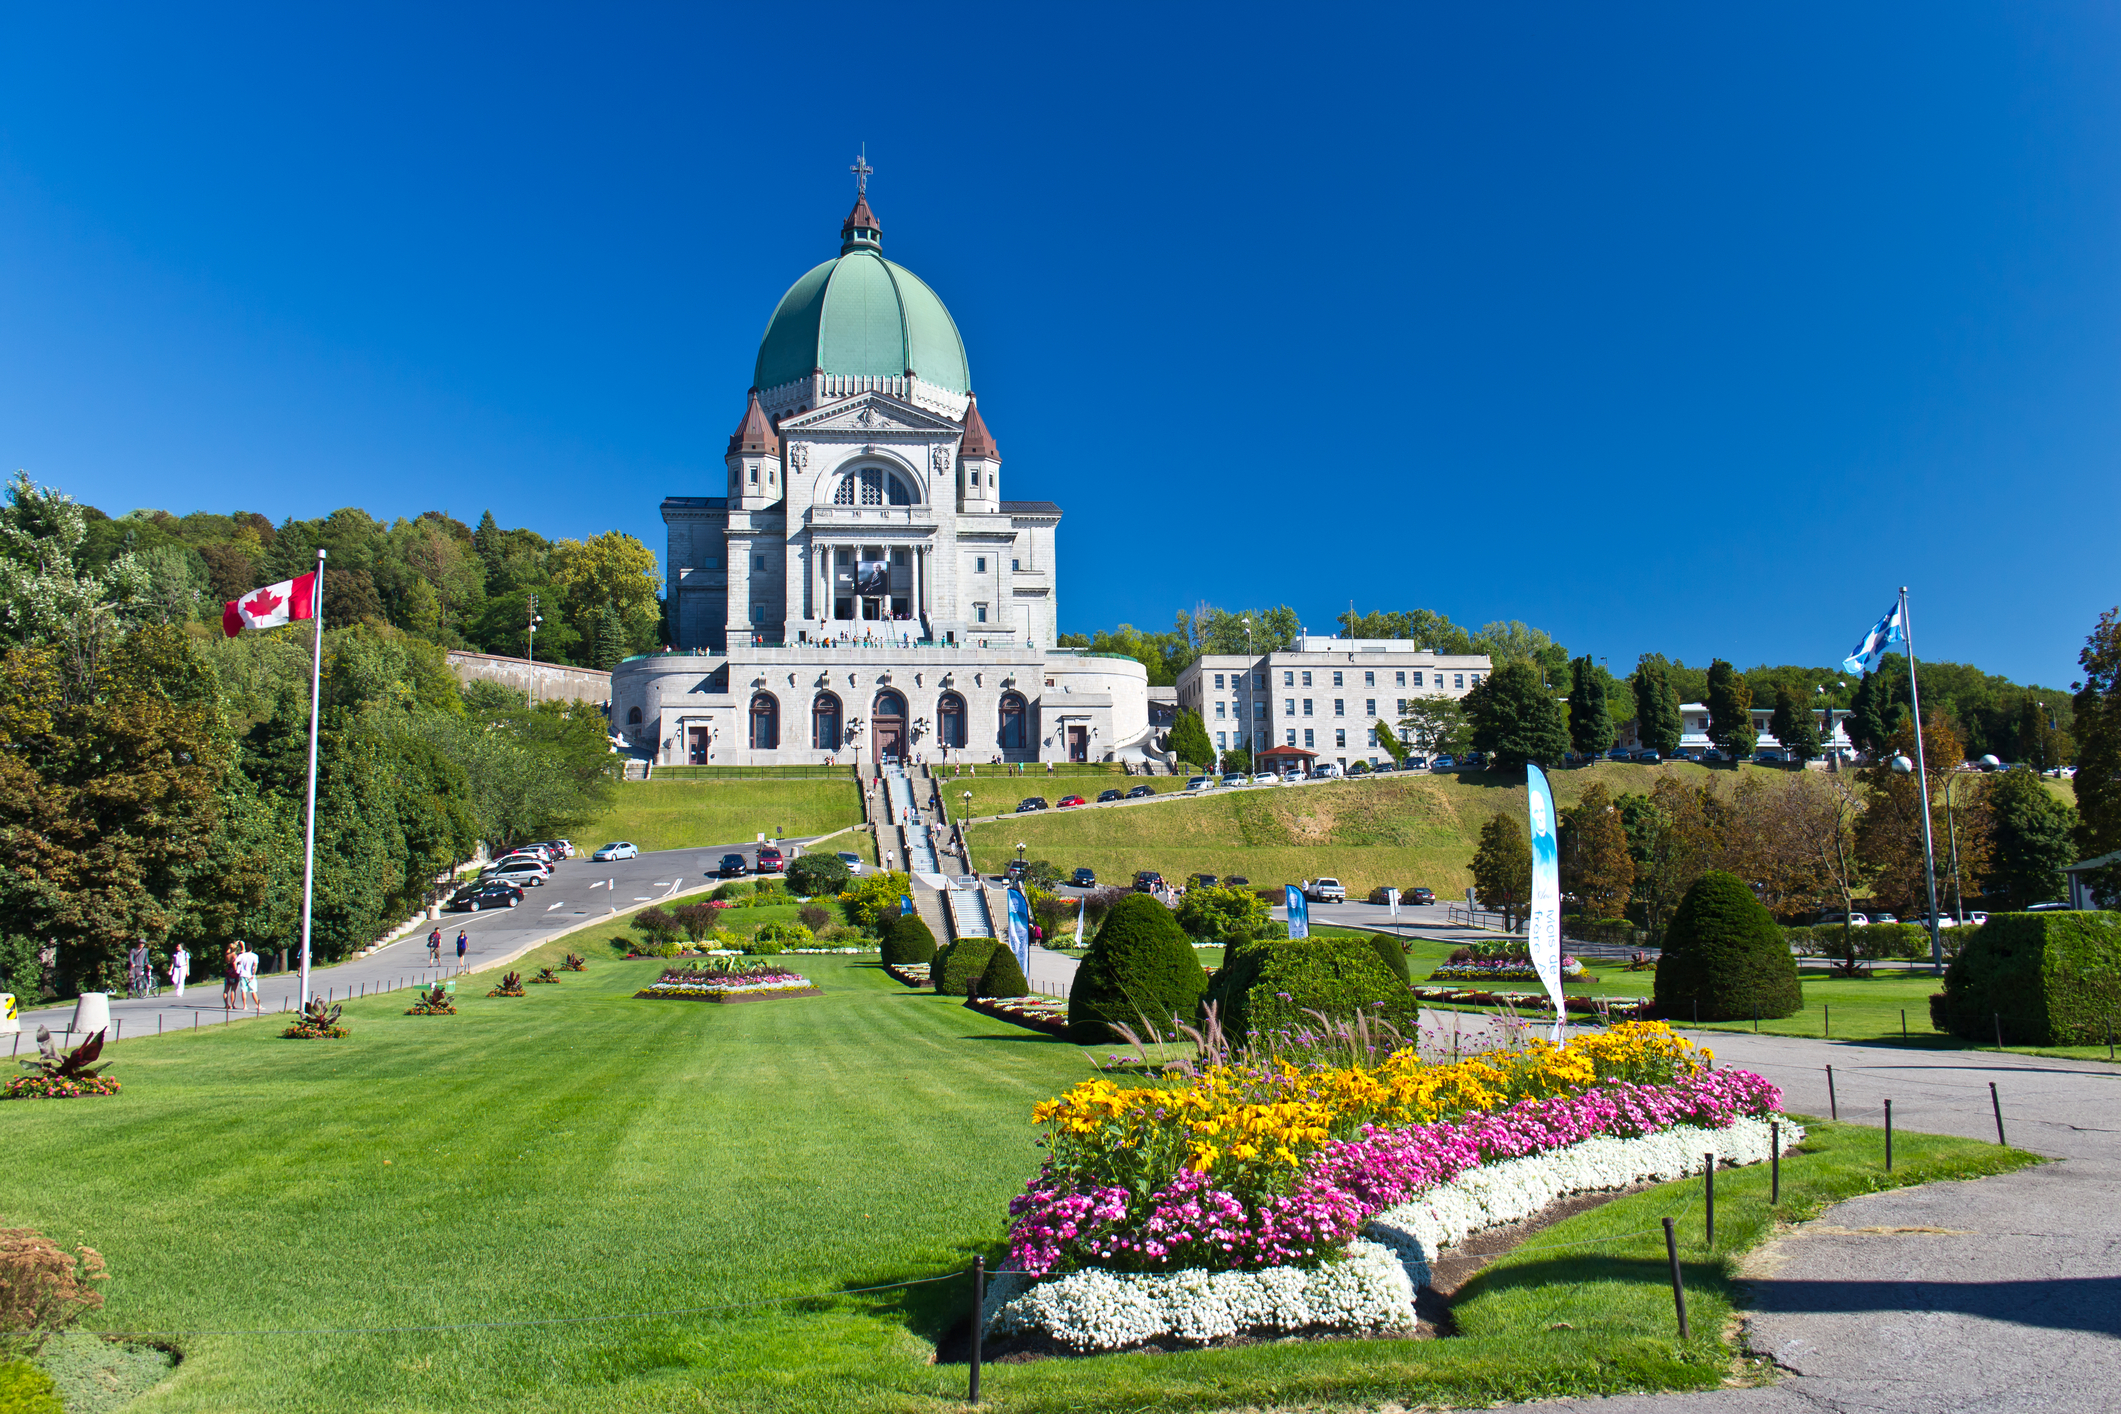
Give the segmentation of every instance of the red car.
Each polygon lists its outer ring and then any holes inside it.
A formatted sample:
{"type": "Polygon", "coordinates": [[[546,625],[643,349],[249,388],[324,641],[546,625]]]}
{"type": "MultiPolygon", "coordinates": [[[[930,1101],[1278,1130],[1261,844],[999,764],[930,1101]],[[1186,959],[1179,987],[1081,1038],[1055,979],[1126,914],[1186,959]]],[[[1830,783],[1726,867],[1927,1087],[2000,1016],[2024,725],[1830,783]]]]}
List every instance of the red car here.
{"type": "Polygon", "coordinates": [[[785,872],[785,860],[780,850],[776,846],[767,845],[760,848],[757,855],[756,872],[761,874],[785,872]]]}
{"type": "Polygon", "coordinates": [[[1058,808],[1064,808],[1074,806],[1080,806],[1086,804],[1085,798],[1079,795],[1071,795],[1061,799],[1058,803],[1058,808]]]}

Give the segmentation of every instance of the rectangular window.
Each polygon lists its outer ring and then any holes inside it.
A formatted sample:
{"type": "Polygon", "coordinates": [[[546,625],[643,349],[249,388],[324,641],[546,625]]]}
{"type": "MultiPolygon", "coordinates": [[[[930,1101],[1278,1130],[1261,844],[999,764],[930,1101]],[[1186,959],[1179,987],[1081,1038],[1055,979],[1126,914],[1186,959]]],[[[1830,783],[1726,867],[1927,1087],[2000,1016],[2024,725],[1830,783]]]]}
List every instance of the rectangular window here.
{"type": "Polygon", "coordinates": [[[1315,746],[1315,732],[1311,729],[1305,729],[1303,733],[1305,747],[1310,748],[1315,746]]]}
{"type": "Polygon", "coordinates": [[[1012,557],[1011,564],[1012,572],[1020,571],[1020,560],[1012,557]]]}
{"type": "Polygon", "coordinates": [[[1225,719],[1225,704],[1219,701],[1215,705],[1215,715],[1218,720],[1225,719]]]}
{"type": "Polygon", "coordinates": [[[1463,689],[1465,686],[1465,682],[1464,673],[1454,675],[1454,687],[1463,689]]]}
{"type": "Polygon", "coordinates": [[[1346,733],[1344,729],[1336,729],[1335,734],[1335,740],[1334,744],[1336,749],[1344,749],[1346,746],[1346,733]]]}
{"type": "Polygon", "coordinates": [[[983,574],[987,571],[987,562],[986,557],[982,556],[975,559],[975,572],[983,574]]]}
{"type": "Polygon", "coordinates": [[[1413,677],[1412,686],[1419,688],[1424,685],[1423,673],[1419,671],[1415,671],[1412,676],[1413,677]]]}
{"type": "Polygon", "coordinates": [[[1475,687],[1479,684],[1483,676],[1481,673],[1475,672],[1470,675],[1471,682],[1475,687]]]}
{"type": "Polygon", "coordinates": [[[1366,687],[1375,687],[1375,671],[1366,671],[1364,675],[1366,687]]]}
{"type": "Polygon", "coordinates": [[[1285,733],[1286,744],[1293,747],[1296,743],[1296,729],[1287,729],[1285,733]]]}
{"type": "Polygon", "coordinates": [[[756,570],[763,571],[767,568],[767,559],[764,554],[754,556],[754,567],[756,570]]]}
{"type": "Polygon", "coordinates": [[[1255,731],[1255,745],[1257,749],[1262,751],[1266,749],[1269,733],[1263,730],[1255,731]]]}
{"type": "Polygon", "coordinates": [[[1376,699],[1365,699],[1365,715],[1374,719],[1377,716],[1376,699]]]}
{"type": "Polygon", "coordinates": [[[749,476],[750,482],[754,485],[758,484],[759,478],[759,469],[755,466],[750,469],[749,476]]]}
{"type": "Polygon", "coordinates": [[[1219,690],[1225,688],[1224,674],[1214,674],[1214,687],[1219,690]]]}
{"type": "Polygon", "coordinates": [[[1285,715],[1295,715],[1296,709],[1294,698],[1285,699],[1285,715]]]}
{"type": "Polygon", "coordinates": [[[1408,709],[1408,704],[1407,699],[1397,699],[1397,704],[1396,711],[1398,716],[1404,716],[1408,709]]]}
{"type": "Polygon", "coordinates": [[[1336,670],[1333,674],[1332,686],[1336,687],[1341,687],[1344,685],[1342,672],[1336,670]]]}
{"type": "Polygon", "coordinates": [[[1373,725],[1367,732],[1367,746],[1374,748],[1379,745],[1377,731],[1373,725]]]}
{"type": "Polygon", "coordinates": [[[1229,734],[1225,731],[1218,731],[1216,735],[1218,749],[1227,749],[1228,743],[1227,738],[1229,734]]]}
{"type": "Polygon", "coordinates": [[[1395,686],[1402,687],[1407,686],[1407,677],[1406,672],[1403,671],[1396,673],[1395,686]]]}
{"type": "Polygon", "coordinates": [[[1345,716],[1345,699],[1337,698],[1333,700],[1333,714],[1337,717],[1345,716]]]}
{"type": "Polygon", "coordinates": [[[1267,677],[1265,673],[1256,673],[1254,676],[1254,686],[1256,690],[1264,690],[1266,683],[1267,677]]]}
{"type": "Polygon", "coordinates": [[[753,605],[751,611],[751,619],[754,624],[763,624],[765,620],[765,608],[761,605],[753,605]]]}
{"type": "Polygon", "coordinates": [[[1295,686],[1293,672],[1284,671],[1284,687],[1295,686]]]}
{"type": "Polygon", "coordinates": [[[1313,699],[1305,698],[1302,702],[1302,712],[1304,716],[1308,717],[1313,715],[1313,699]]]}
{"type": "Polygon", "coordinates": [[[979,623],[983,623],[987,622],[987,605],[983,603],[978,603],[974,605],[975,615],[975,621],[979,623]]]}
{"type": "Polygon", "coordinates": [[[1302,680],[1301,685],[1309,688],[1312,684],[1312,674],[1308,671],[1302,672],[1302,680]]]}
{"type": "Polygon", "coordinates": [[[1253,705],[1255,720],[1265,720],[1267,716],[1267,703],[1263,700],[1255,700],[1253,705]]]}

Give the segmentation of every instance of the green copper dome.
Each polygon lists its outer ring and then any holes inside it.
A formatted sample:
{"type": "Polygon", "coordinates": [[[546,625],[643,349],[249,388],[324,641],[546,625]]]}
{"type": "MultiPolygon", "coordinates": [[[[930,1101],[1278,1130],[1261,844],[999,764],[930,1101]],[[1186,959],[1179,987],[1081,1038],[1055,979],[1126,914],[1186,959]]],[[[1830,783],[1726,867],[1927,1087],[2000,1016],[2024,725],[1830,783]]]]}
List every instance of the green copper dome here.
{"type": "Polygon", "coordinates": [[[763,390],[808,377],[815,370],[842,376],[900,377],[910,373],[931,384],[961,395],[970,390],[969,372],[962,341],[951,316],[935,293],[910,271],[880,256],[874,222],[863,202],[851,218],[842,255],[808,270],[782,297],[763,336],[755,367],[753,386],[763,390]]]}

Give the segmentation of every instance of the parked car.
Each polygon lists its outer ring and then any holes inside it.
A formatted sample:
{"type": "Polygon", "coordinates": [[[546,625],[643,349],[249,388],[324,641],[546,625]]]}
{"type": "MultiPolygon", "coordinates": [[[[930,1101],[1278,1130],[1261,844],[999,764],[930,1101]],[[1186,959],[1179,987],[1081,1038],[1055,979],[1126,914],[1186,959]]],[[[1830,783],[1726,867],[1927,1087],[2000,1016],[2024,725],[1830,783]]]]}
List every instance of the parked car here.
{"type": "Polygon", "coordinates": [[[1462,769],[1485,770],[1488,764],[1486,754],[1475,751],[1460,758],[1460,765],[1462,769]]]}
{"type": "Polygon", "coordinates": [[[540,852],[524,849],[519,849],[500,856],[493,860],[488,868],[499,868],[503,866],[527,861],[544,867],[549,873],[553,865],[553,861],[540,852]]]}
{"type": "Polygon", "coordinates": [[[1350,777],[1370,774],[1372,769],[1367,761],[1359,759],[1348,766],[1347,773],[1350,777]]]}
{"type": "Polygon", "coordinates": [[[1153,797],[1158,794],[1157,790],[1153,785],[1141,784],[1127,790],[1125,794],[1125,799],[1137,799],[1153,797]]]}
{"type": "Polygon", "coordinates": [[[2057,900],[2039,902],[2028,905],[2024,911],[2031,912],[2068,911],[2071,906],[2067,902],[2057,900]]]}
{"type": "Polygon", "coordinates": [[[1432,890],[1424,887],[1416,887],[1407,891],[1402,897],[1402,903],[1424,905],[1434,905],[1436,898],[1432,890]]]}
{"type": "Polygon", "coordinates": [[[1224,887],[1244,887],[1249,885],[1249,879],[1244,876],[1233,875],[1224,877],[1223,881],[1224,887]]]}
{"type": "Polygon", "coordinates": [[[764,845],[759,848],[757,855],[756,872],[760,874],[777,874],[784,873],[786,868],[786,860],[781,850],[773,845],[764,845]]]}
{"type": "Polygon", "coordinates": [[[1003,878],[1010,882],[1016,882],[1026,877],[1030,866],[1025,860],[1018,859],[1010,861],[1005,867],[1003,878]]]}
{"type": "Polygon", "coordinates": [[[514,907],[523,899],[523,888],[504,880],[494,879],[476,882],[458,889],[451,897],[447,905],[448,909],[476,912],[489,908],[514,907]]]}
{"type": "Polygon", "coordinates": [[[722,856],[716,871],[717,876],[724,878],[742,878],[750,874],[749,866],[743,855],[735,852],[722,856]]]}
{"type": "Polygon", "coordinates": [[[1788,760],[1786,754],[1780,750],[1768,749],[1760,749],[1755,752],[1753,759],[1756,764],[1763,764],[1786,765],[1788,760]]]}
{"type": "Polygon", "coordinates": [[[1077,795],[1070,795],[1059,799],[1058,808],[1065,808],[1083,805],[1087,803],[1084,797],[1077,795]]]}
{"type": "Polygon", "coordinates": [[[529,886],[542,885],[550,875],[550,868],[536,859],[518,858],[498,863],[481,874],[480,881],[498,879],[529,886]]]}
{"type": "Polygon", "coordinates": [[[1345,890],[1338,878],[1322,877],[1314,881],[1304,892],[1304,896],[1314,902],[1325,902],[1339,903],[1347,901],[1345,890]]]}
{"type": "Polygon", "coordinates": [[[1250,778],[1250,784],[1257,786],[1277,786],[1282,784],[1282,778],[1277,774],[1270,772],[1255,773],[1250,778]]]}
{"type": "Polygon", "coordinates": [[[605,862],[637,858],[640,852],[637,846],[630,842],[612,842],[595,851],[592,857],[595,862],[605,862]]]}
{"type": "Polygon", "coordinates": [[[537,847],[551,852],[556,860],[565,860],[573,857],[574,850],[570,842],[563,840],[538,841],[537,847]]]}
{"type": "Polygon", "coordinates": [[[1344,774],[1343,770],[1337,762],[1322,762],[1314,766],[1313,777],[1317,779],[1330,779],[1341,778],[1344,774]]]}
{"type": "Polygon", "coordinates": [[[1606,759],[1616,762],[1625,762],[1630,760],[1632,756],[1632,749],[1622,746],[1615,746],[1606,753],[1606,759]]]}
{"type": "Polygon", "coordinates": [[[1070,876],[1070,882],[1073,886],[1093,890],[1096,886],[1096,877],[1094,871],[1087,867],[1077,867],[1070,876]]]}
{"type": "Polygon", "coordinates": [[[1204,873],[1197,873],[1190,876],[1189,887],[1195,885],[1206,887],[1216,887],[1219,880],[1217,875],[1204,873]]]}
{"type": "Polygon", "coordinates": [[[1426,756],[1409,755],[1401,764],[1400,769],[1404,771],[1423,770],[1428,769],[1429,761],[1426,756]]]}
{"type": "Polygon", "coordinates": [[[1698,758],[1703,764],[1724,762],[1730,758],[1718,748],[1711,747],[1703,750],[1698,758]]]}
{"type": "Polygon", "coordinates": [[[847,851],[837,852],[836,857],[847,866],[850,875],[860,875],[864,869],[864,863],[858,854],[847,851]]]}
{"type": "Polygon", "coordinates": [[[1441,754],[1434,758],[1429,769],[1436,772],[1448,771],[1454,768],[1456,764],[1454,757],[1449,754],[1441,754]]]}
{"type": "Polygon", "coordinates": [[[1189,778],[1185,787],[1185,792],[1196,792],[1213,788],[1217,783],[1216,777],[1201,775],[1189,778]]]}
{"type": "Polygon", "coordinates": [[[1965,921],[1968,926],[1984,926],[1988,920],[1988,915],[1982,911],[1967,911],[1965,921]]]}
{"type": "Polygon", "coordinates": [[[1048,809],[1049,805],[1045,798],[1034,796],[1021,800],[1014,813],[1029,813],[1048,809]]]}
{"type": "Polygon", "coordinates": [[[1250,779],[1248,775],[1241,773],[1230,773],[1222,776],[1219,781],[1223,787],[1242,787],[1250,784],[1250,779]]]}
{"type": "Polygon", "coordinates": [[[1109,803],[1123,800],[1123,793],[1119,789],[1113,788],[1101,792],[1098,798],[1098,803],[1109,803]]]}
{"type": "Polygon", "coordinates": [[[1634,760],[1641,764],[1658,764],[1662,759],[1660,753],[1653,749],[1646,748],[1635,754],[1634,760]]]}
{"type": "Polygon", "coordinates": [[[1150,893],[1163,883],[1161,874],[1152,870],[1137,871],[1133,877],[1133,887],[1135,892],[1150,893]]]}

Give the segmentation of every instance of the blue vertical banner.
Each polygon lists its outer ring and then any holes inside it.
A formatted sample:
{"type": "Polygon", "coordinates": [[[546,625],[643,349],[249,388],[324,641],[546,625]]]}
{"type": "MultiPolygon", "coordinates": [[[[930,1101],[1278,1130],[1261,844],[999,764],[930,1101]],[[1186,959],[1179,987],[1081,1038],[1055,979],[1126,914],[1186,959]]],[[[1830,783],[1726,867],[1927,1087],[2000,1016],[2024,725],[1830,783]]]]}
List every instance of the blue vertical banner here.
{"type": "Polygon", "coordinates": [[[1291,939],[1308,938],[1308,907],[1300,886],[1286,886],[1286,906],[1289,935],[1291,939]]]}
{"type": "Polygon", "coordinates": [[[1008,944],[1028,977],[1031,965],[1029,953],[1031,918],[1028,901],[1021,888],[1012,886],[1007,890],[1006,901],[1008,944]]]}
{"type": "Polygon", "coordinates": [[[1557,820],[1550,784],[1539,767],[1527,763],[1530,828],[1531,895],[1527,926],[1528,952],[1539,977],[1554,1004],[1557,1016],[1551,1039],[1561,1045],[1566,1013],[1562,987],[1557,820]]]}

